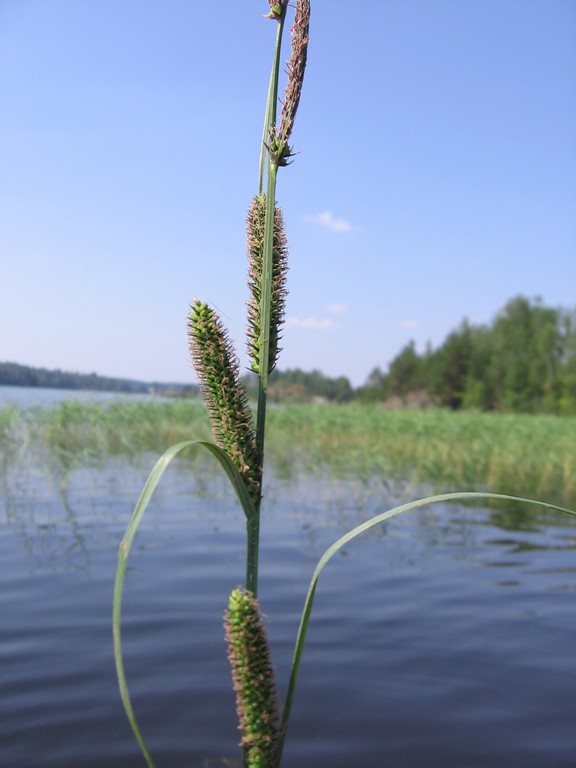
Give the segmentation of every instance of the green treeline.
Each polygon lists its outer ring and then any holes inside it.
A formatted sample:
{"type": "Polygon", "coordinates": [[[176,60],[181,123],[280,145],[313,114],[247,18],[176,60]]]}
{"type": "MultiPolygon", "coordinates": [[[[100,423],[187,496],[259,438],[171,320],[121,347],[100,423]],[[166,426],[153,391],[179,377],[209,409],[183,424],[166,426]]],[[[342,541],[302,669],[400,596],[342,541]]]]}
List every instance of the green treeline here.
{"type": "MultiPolygon", "coordinates": [[[[519,295],[507,303],[490,325],[472,325],[466,319],[435,351],[430,347],[422,354],[418,354],[413,341],[409,342],[391,362],[386,373],[375,367],[364,385],[355,391],[346,377],[334,379],[325,376],[319,371],[305,372],[298,369],[274,372],[270,379],[270,398],[274,401],[304,402],[316,399],[334,402],[358,401],[363,403],[393,401],[398,404],[435,405],[454,409],[576,415],[576,312],[546,307],[538,299],[531,301],[519,295]]],[[[255,395],[254,384],[248,375],[245,380],[251,394],[255,395]]]]}
{"type": "Polygon", "coordinates": [[[85,374],[31,367],[10,362],[0,363],[0,385],[68,389],[121,392],[147,392],[147,387],[144,383],[128,380],[111,378],[99,376],[95,373],[85,374]]]}
{"type": "MultiPolygon", "coordinates": [[[[274,403],[283,402],[301,403],[315,400],[339,403],[351,401],[355,397],[355,392],[348,378],[343,376],[336,378],[328,377],[318,370],[307,372],[300,369],[287,369],[282,371],[275,369],[270,375],[268,397],[269,401],[274,403]]],[[[253,374],[249,373],[243,377],[243,383],[250,397],[255,400],[257,396],[257,377],[253,374]]]]}
{"type": "Polygon", "coordinates": [[[197,394],[197,387],[171,384],[153,384],[132,380],[100,376],[95,373],[85,374],[31,367],[10,362],[0,363],[0,385],[9,386],[37,387],[41,388],[58,389],[100,391],[124,393],[146,393],[150,392],[175,394],[197,394]]]}
{"type": "Polygon", "coordinates": [[[531,301],[519,295],[507,303],[491,324],[475,326],[464,320],[458,329],[452,332],[437,350],[428,349],[420,356],[411,341],[393,360],[386,374],[375,368],[359,395],[364,401],[385,400],[391,397],[405,398],[409,393],[424,391],[433,403],[456,410],[472,408],[488,411],[543,413],[576,415],[576,312],[546,307],[538,300],[531,301]]]}
{"type": "MultiPolygon", "coordinates": [[[[469,409],[492,411],[576,415],[576,311],[545,307],[539,299],[531,300],[519,296],[509,301],[489,325],[474,325],[464,320],[437,349],[428,348],[421,355],[410,341],[391,362],[386,373],[375,367],[362,387],[354,389],[346,376],[331,378],[316,370],[306,372],[299,369],[275,370],[270,377],[269,398],[271,402],[296,402],[325,401],[337,403],[355,401],[364,403],[390,401],[397,404],[436,405],[456,410],[469,409]]],[[[136,381],[34,368],[13,363],[0,363],[0,385],[99,390],[118,392],[158,392],[182,396],[192,396],[198,393],[197,385],[148,384],[136,381]]],[[[243,379],[250,397],[257,398],[256,377],[249,373],[243,379]]]]}

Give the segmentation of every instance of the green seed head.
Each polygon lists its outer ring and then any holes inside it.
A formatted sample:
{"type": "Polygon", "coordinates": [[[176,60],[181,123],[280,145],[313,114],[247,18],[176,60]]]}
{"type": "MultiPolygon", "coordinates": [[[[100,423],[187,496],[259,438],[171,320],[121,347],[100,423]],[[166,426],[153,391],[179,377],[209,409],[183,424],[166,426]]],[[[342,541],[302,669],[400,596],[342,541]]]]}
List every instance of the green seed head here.
{"type": "Polygon", "coordinates": [[[225,615],[225,630],[236,698],[239,727],[242,733],[241,744],[245,750],[246,763],[249,768],[270,768],[273,764],[279,736],[279,723],[276,686],[270,658],[268,641],[257,600],[251,592],[234,589],[229,598],[228,609],[225,615]]]}
{"type": "Polygon", "coordinates": [[[270,11],[266,16],[266,18],[277,20],[281,19],[283,7],[283,3],[279,3],[274,0],[269,0],[270,11]]]}
{"type": "Polygon", "coordinates": [[[254,424],[246,393],[239,380],[239,364],[221,321],[214,310],[205,303],[196,300],[192,306],[188,321],[189,343],[192,360],[208,409],[215,442],[229,455],[243,478],[252,500],[257,503],[260,497],[261,463],[258,457],[254,424]]]}

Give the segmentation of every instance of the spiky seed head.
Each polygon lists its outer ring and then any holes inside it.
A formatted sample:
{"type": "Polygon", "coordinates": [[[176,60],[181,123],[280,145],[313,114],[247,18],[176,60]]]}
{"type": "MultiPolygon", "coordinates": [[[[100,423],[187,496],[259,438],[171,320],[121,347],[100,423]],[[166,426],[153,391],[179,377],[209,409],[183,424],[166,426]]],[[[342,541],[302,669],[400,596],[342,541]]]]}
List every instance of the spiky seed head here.
{"type": "MultiPolygon", "coordinates": [[[[247,232],[248,280],[250,294],[247,306],[248,315],[247,349],[251,363],[251,368],[255,373],[260,373],[261,334],[262,330],[261,317],[262,275],[264,259],[265,222],[266,212],[266,196],[262,194],[254,198],[248,211],[246,223],[247,232]]],[[[271,299],[269,338],[269,357],[268,374],[274,369],[281,350],[279,346],[280,334],[285,314],[288,252],[282,210],[276,205],[274,218],[271,299]]]]}
{"type": "Polygon", "coordinates": [[[279,129],[275,134],[275,138],[279,145],[275,150],[280,160],[279,165],[285,165],[288,158],[293,154],[291,149],[288,145],[300,99],[306,65],[309,38],[310,0],[297,0],[295,18],[291,31],[292,37],[292,46],[291,55],[288,62],[288,82],[285,93],[279,129]]]}
{"type": "Polygon", "coordinates": [[[238,360],[224,328],[215,310],[197,299],[192,306],[188,321],[189,344],[192,362],[197,375],[201,391],[205,399],[211,423],[214,440],[231,458],[245,482],[248,492],[255,503],[259,502],[262,469],[257,450],[254,424],[246,393],[240,381],[238,360]]]}
{"type": "Polygon", "coordinates": [[[279,722],[276,686],[270,656],[268,640],[257,599],[250,591],[234,589],[229,598],[228,608],[225,614],[225,630],[236,700],[239,725],[242,735],[241,744],[244,749],[248,768],[269,768],[273,765],[279,737],[279,722]]]}

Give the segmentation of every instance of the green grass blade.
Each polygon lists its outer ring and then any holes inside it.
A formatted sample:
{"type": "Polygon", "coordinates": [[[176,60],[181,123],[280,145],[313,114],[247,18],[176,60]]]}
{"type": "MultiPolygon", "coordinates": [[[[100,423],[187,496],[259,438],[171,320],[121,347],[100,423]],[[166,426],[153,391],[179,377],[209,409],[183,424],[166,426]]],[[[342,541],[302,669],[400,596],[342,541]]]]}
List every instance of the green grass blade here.
{"type": "Polygon", "coordinates": [[[250,497],[247,491],[245,483],[235,465],[226,453],[215,444],[208,441],[190,441],[189,445],[198,445],[206,449],[218,460],[225,471],[248,520],[254,519],[257,513],[255,506],[250,497]]]}
{"type": "Polygon", "coordinates": [[[132,706],[127,685],[123,659],[121,636],[121,613],[123,588],[129,555],[136,534],[145,511],[157,486],[170,463],[183,449],[195,445],[205,448],[218,460],[229,478],[248,520],[254,519],[256,512],[240,474],[225,452],[217,446],[207,441],[187,440],[171,446],[159,459],[150,474],[143,488],[119,548],[118,561],[114,587],[113,610],[113,637],[115,664],[122,702],[132,729],[149,768],[155,768],[154,763],[141,734],[132,706]]]}
{"type": "Polygon", "coordinates": [[[319,577],[325,566],[338,551],[348,543],[366,531],[404,512],[436,503],[452,501],[482,499],[510,500],[538,506],[549,510],[562,512],[576,517],[576,512],[553,504],[515,496],[483,492],[458,492],[432,496],[410,502],[378,515],[355,527],[338,539],[320,558],[313,574],[303,610],[294,651],[289,684],[282,716],[281,729],[281,740],[277,762],[280,766],[281,755],[288,724],[304,646],[319,577]]]}

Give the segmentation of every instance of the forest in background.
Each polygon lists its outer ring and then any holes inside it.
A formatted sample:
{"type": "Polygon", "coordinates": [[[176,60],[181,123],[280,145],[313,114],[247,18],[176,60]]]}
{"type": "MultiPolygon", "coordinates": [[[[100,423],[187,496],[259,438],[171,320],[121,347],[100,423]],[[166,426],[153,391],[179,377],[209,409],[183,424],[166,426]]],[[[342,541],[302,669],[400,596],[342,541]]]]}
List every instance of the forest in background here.
{"type": "MultiPolygon", "coordinates": [[[[546,307],[539,299],[529,300],[521,295],[510,300],[489,325],[474,325],[465,319],[436,350],[430,346],[420,355],[413,341],[409,342],[391,362],[386,371],[374,367],[363,387],[353,390],[347,377],[327,378],[319,371],[306,372],[296,369],[273,372],[270,379],[270,398],[275,401],[322,399],[335,402],[383,402],[400,407],[404,405],[423,406],[435,405],[452,409],[576,415],[576,311],[546,307]]],[[[248,375],[246,382],[249,389],[254,386],[248,375]]]]}
{"type": "Polygon", "coordinates": [[[473,408],[485,411],[496,411],[576,415],[576,311],[546,307],[539,299],[531,300],[520,295],[508,302],[489,325],[472,325],[466,319],[449,335],[438,349],[429,348],[419,355],[413,342],[408,343],[391,363],[386,374],[375,368],[358,396],[365,401],[385,400],[391,397],[406,398],[411,392],[424,391],[435,404],[456,410],[473,408]]]}
{"type": "Polygon", "coordinates": [[[32,367],[11,362],[0,362],[0,385],[7,386],[17,386],[56,389],[99,391],[138,394],[158,394],[178,396],[196,395],[198,391],[197,385],[187,385],[167,383],[148,383],[135,380],[100,376],[95,373],[84,374],[80,373],[32,367]]]}
{"type": "MultiPolygon", "coordinates": [[[[414,406],[438,406],[452,409],[576,415],[576,311],[546,307],[541,300],[519,296],[510,300],[489,325],[474,325],[465,319],[436,350],[429,345],[423,353],[418,352],[414,342],[410,341],[391,362],[386,371],[374,367],[363,386],[354,389],[346,376],[331,378],[316,370],[307,372],[300,369],[274,370],[270,377],[269,399],[273,402],[299,402],[322,401],[341,403],[354,401],[364,403],[383,402],[393,407],[414,406]]],[[[198,395],[198,385],[148,383],[83,374],[34,368],[14,363],[0,363],[0,385],[24,386],[121,392],[166,394],[180,397],[198,395]]],[[[249,372],[242,378],[251,399],[257,398],[256,377],[249,372]]]]}

